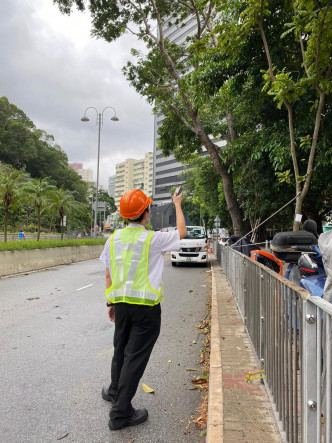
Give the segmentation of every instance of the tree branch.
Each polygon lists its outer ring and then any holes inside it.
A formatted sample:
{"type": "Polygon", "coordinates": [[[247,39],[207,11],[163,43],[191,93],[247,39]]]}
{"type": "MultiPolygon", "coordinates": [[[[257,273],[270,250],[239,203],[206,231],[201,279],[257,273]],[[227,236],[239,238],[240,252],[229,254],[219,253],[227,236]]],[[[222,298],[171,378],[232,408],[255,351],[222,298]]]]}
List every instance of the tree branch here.
{"type": "Polygon", "coordinates": [[[263,42],[264,47],[268,63],[269,68],[269,72],[271,80],[274,81],[276,80],[273,70],[273,67],[270,53],[269,48],[265,34],[263,26],[263,20],[262,15],[259,19],[259,28],[263,42]]]}
{"type": "Polygon", "coordinates": [[[316,115],[315,125],[312,142],[310,152],[307,168],[307,172],[306,177],[301,195],[303,199],[308,192],[311,179],[313,172],[313,167],[318,138],[321,120],[322,115],[325,101],[326,94],[322,92],[320,95],[319,103],[316,115]]]}
{"type": "Polygon", "coordinates": [[[140,35],[136,32],[132,31],[132,29],[130,29],[127,25],[126,28],[130,33],[134,35],[138,36],[140,35]]]}
{"type": "Polygon", "coordinates": [[[212,25],[211,22],[211,16],[215,9],[215,7],[212,7],[211,3],[210,2],[208,14],[205,14],[203,11],[203,16],[205,20],[203,27],[204,30],[206,26],[211,35],[214,47],[217,47],[218,43],[216,36],[213,31],[212,25]]]}
{"type": "MultiPolygon", "coordinates": [[[[305,54],[301,30],[300,32],[299,39],[301,50],[302,57],[303,63],[305,70],[306,73],[308,77],[310,77],[310,73],[309,73],[307,65],[305,59],[305,54]]],[[[294,0],[292,0],[293,10],[294,11],[294,15],[298,15],[296,11],[294,0]]]]}
{"type": "Polygon", "coordinates": [[[189,0],[191,4],[193,9],[196,16],[197,26],[197,31],[196,36],[197,40],[199,40],[201,36],[201,28],[200,17],[196,6],[195,5],[194,0],[189,0]]]}
{"type": "Polygon", "coordinates": [[[167,103],[167,104],[178,117],[183,123],[187,129],[191,130],[192,132],[196,133],[196,128],[189,123],[185,117],[184,117],[176,106],[170,103],[167,103]]]}
{"type": "Polygon", "coordinates": [[[128,0],[130,5],[140,14],[143,20],[145,27],[147,35],[148,35],[154,40],[156,44],[158,44],[158,40],[156,36],[151,32],[151,28],[149,24],[148,25],[148,20],[146,15],[142,9],[140,3],[138,7],[133,1],[129,0],[128,0]]]}
{"type": "Polygon", "coordinates": [[[201,32],[203,33],[209,22],[212,12],[214,9],[214,7],[213,9],[210,1],[209,6],[209,8],[207,14],[203,11],[202,10],[202,14],[204,21],[204,22],[202,26],[202,30],[201,32]]]}

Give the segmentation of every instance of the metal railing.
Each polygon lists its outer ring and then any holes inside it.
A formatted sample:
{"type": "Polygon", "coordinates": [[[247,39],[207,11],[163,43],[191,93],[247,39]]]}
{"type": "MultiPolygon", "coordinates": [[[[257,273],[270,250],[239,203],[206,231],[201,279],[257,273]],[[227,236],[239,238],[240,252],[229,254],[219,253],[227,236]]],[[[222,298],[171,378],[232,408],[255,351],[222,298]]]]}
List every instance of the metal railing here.
{"type": "Polygon", "coordinates": [[[257,262],[233,249],[214,243],[214,252],[227,277],[258,359],[265,374],[264,381],[276,414],[277,421],[287,442],[332,443],[332,404],[332,359],[332,304],[320,298],[310,296],[309,292],[303,289],[257,262]]]}

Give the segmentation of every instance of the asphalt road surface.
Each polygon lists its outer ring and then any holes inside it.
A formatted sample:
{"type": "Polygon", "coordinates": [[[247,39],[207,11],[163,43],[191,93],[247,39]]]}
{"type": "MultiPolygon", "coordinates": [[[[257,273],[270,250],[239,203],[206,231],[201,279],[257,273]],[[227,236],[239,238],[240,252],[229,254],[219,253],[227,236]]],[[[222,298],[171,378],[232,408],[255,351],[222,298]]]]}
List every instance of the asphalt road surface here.
{"type": "Polygon", "coordinates": [[[200,433],[191,422],[187,431],[186,426],[201,401],[201,393],[197,390],[190,390],[192,376],[201,374],[199,356],[203,337],[195,327],[206,314],[206,305],[210,286],[208,268],[189,266],[172,267],[168,256],[166,256],[164,279],[165,300],[162,304],[162,331],[133,401],[133,407],[146,407],[150,413],[147,422],[138,426],[111,432],[108,427],[109,404],[101,399],[101,387],[110,382],[110,372],[114,326],[107,318],[104,293],[105,275],[104,265],[96,260],[67,265],[0,280],[0,441],[8,443],[32,442],[39,443],[62,441],[66,443],[73,442],[160,443],[201,442],[200,433]],[[147,394],[141,388],[142,381],[155,390],[155,394],[147,394]],[[186,371],[196,367],[197,372],[186,371]]]}

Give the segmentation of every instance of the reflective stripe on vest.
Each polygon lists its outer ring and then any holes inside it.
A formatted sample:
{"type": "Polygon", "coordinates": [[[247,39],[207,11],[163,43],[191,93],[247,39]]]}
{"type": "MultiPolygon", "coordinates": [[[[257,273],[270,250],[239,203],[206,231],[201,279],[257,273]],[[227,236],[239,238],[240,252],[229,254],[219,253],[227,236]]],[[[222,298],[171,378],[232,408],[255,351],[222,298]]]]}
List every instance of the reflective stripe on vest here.
{"type": "Polygon", "coordinates": [[[106,291],[106,296],[109,301],[113,303],[123,302],[127,303],[136,304],[148,305],[152,306],[157,304],[163,299],[162,294],[162,286],[159,291],[151,287],[148,278],[148,266],[149,246],[153,231],[148,231],[143,228],[125,228],[114,232],[111,238],[110,245],[110,252],[112,276],[112,285],[106,291]]]}

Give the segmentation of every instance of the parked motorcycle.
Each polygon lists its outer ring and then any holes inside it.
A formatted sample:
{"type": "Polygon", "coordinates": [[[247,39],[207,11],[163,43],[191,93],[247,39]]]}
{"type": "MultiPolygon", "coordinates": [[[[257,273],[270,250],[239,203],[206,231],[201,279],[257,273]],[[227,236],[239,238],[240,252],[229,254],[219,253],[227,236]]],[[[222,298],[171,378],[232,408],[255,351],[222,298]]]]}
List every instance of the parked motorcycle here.
{"type": "Polygon", "coordinates": [[[322,256],[318,246],[318,235],[316,222],[312,220],[307,220],[303,225],[303,231],[289,231],[276,233],[271,242],[271,248],[275,256],[288,264],[284,276],[297,285],[309,291],[312,296],[322,297],[324,292],[324,287],[326,279],[326,273],[323,265],[322,256]]]}

